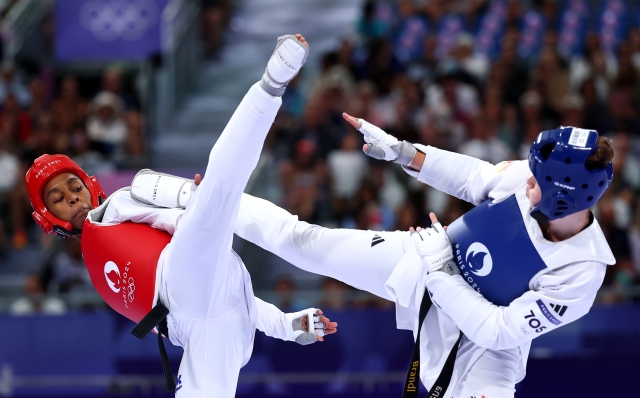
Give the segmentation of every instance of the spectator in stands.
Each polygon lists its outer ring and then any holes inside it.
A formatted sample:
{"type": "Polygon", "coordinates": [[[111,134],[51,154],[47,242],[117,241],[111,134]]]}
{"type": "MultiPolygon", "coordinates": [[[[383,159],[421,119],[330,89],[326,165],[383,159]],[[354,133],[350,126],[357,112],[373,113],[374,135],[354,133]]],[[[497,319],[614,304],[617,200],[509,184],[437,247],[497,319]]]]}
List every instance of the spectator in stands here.
{"type": "Polygon", "coordinates": [[[136,111],[139,107],[135,98],[129,93],[124,90],[122,72],[120,68],[116,67],[112,67],[105,71],[102,77],[102,92],[109,92],[119,97],[122,102],[124,111],[136,111]]]}
{"type": "Polygon", "coordinates": [[[14,62],[7,59],[0,64],[0,103],[4,103],[8,95],[11,94],[15,95],[16,100],[21,107],[25,108],[29,106],[31,101],[31,95],[27,87],[20,80],[14,62]]]}
{"type": "Polygon", "coordinates": [[[108,160],[100,153],[91,149],[89,140],[84,124],[77,124],[71,129],[71,133],[69,137],[69,150],[70,156],[82,169],[86,171],[88,175],[94,175],[107,174],[115,170],[115,166],[112,162],[108,160]]]}
{"type": "Polygon", "coordinates": [[[280,169],[280,179],[283,190],[283,203],[286,208],[302,220],[311,222],[321,216],[323,208],[327,206],[328,196],[326,189],[326,173],[324,161],[318,158],[318,150],[315,144],[308,140],[300,140],[295,145],[295,152],[292,160],[283,162],[280,169]]]}
{"type": "Polygon", "coordinates": [[[341,200],[343,199],[348,200],[353,198],[357,192],[361,182],[367,174],[367,161],[366,156],[362,153],[360,145],[361,138],[353,132],[349,132],[342,140],[342,144],[340,149],[329,153],[327,160],[328,171],[332,182],[332,191],[334,198],[341,200]]]}
{"type": "Polygon", "coordinates": [[[18,157],[9,151],[9,138],[3,134],[0,137],[0,201],[2,204],[6,204],[8,196],[15,187],[19,177],[18,175],[19,169],[19,161],[18,157]]]}
{"type": "Polygon", "coordinates": [[[481,111],[475,115],[471,123],[471,130],[470,139],[464,143],[459,147],[459,152],[495,164],[512,159],[511,151],[507,145],[496,137],[497,129],[497,125],[493,125],[489,124],[485,113],[481,111]]]}
{"type": "Polygon", "coordinates": [[[3,135],[6,135],[10,143],[15,144],[27,142],[32,133],[32,121],[29,113],[21,108],[17,101],[16,96],[12,93],[10,93],[6,96],[0,117],[0,126],[3,135]]]}
{"type": "Polygon", "coordinates": [[[633,191],[638,192],[640,189],[640,160],[633,149],[634,139],[627,131],[619,131],[614,134],[612,142],[616,155],[616,164],[619,164],[619,172],[616,177],[623,180],[626,186],[629,186],[633,191]]]}
{"type": "MultiPolygon", "coordinates": [[[[121,115],[126,125],[127,132],[125,144],[123,150],[128,155],[126,158],[121,156],[119,161],[123,166],[133,168],[144,167],[146,160],[146,146],[144,142],[144,134],[145,120],[139,110],[139,104],[134,95],[124,89],[123,78],[121,68],[113,67],[105,71],[102,78],[102,92],[108,92],[117,96],[120,100],[121,115]]],[[[225,8],[230,5],[225,1],[221,1],[221,5],[225,8]]],[[[89,135],[92,137],[91,130],[89,135]]]]}
{"type": "Polygon", "coordinates": [[[10,308],[11,315],[32,315],[36,314],[49,315],[62,315],[67,311],[65,303],[60,298],[46,295],[46,290],[42,283],[39,275],[32,274],[28,276],[25,281],[24,296],[13,303],[10,308]]]}
{"type": "Polygon", "coordinates": [[[411,0],[400,0],[398,4],[398,20],[395,28],[392,34],[393,40],[393,46],[395,57],[402,65],[406,65],[421,56],[423,42],[427,34],[427,25],[426,20],[416,13],[414,2],[411,0]]]}
{"type": "Polygon", "coordinates": [[[216,54],[222,45],[223,39],[223,33],[229,22],[232,9],[232,2],[228,0],[204,0],[201,14],[202,26],[202,32],[204,43],[204,48],[205,56],[212,56],[216,54]]]}
{"type": "Polygon", "coordinates": [[[360,112],[356,114],[367,115],[372,120],[376,120],[379,125],[384,125],[386,119],[383,114],[383,110],[378,108],[385,107],[380,102],[377,93],[376,87],[370,80],[361,80],[358,85],[354,94],[347,105],[348,109],[360,112]]]}
{"type": "Polygon", "coordinates": [[[123,104],[119,97],[108,91],[104,91],[95,97],[91,104],[91,113],[87,121],[87,132],[93,148],[109,158],[113,158],[121,154],[126,140],[128,132],[127,125],[123,116],[123,104]]]}
{"type": "Polygon", "coordinates": [[[640,28],[636,27],[632,27],[629,31],[629,39],[628,41],[631,53],[631,58],[633,65],[636,69],[640,69],[640,28]]]}
{"type": "Polygon", "coordinates": [[[77,79],[71,76],[67,76],[63,78],[60,87],[60,95],[54,102],[52,108],[52,113],[54,116],[56,124],[59,130],[68,132],[72,126],[84,121],[87,115],[87,101],[82,98],[79,93],[77,79]]]}
{"type": "Polygon", "coordinates": [[[614,57],[607,56],[602,50],[597,34],[591,33],[586,38],[584,51],[578,54],[571,59],[569,67],[570,85],[576,91],[581,85],[584,80],[589,78],[593,79],[598,98],[602,102],[606,102],[609,89],[609,83],[615,78],[617,71],[617,62],[614,57]]]}
{"type": "Polygon", "coordinates": [[[392,210],[379,202],[379,186],[373,181],[367,178],[361,185],[351,207],[351,213],[354,218],[347,218],[343,220],[343,228],[382,231],[389,230],[395,225],[395,216],[392,210]]]}
{"type": "Polygon", "coordinates": [[[80,241],[73,239],[67,239],[64,243],[63,250],[58,251],[51,260],[50,266],[52,273],[53,281],[57,287],[59,293],[78,292],[93,292],[95,289],[92,284],[88,271],[85,266],[82,254],[80,241]]]}
{"type": "MultiPolygon", "coordinates": [[[[529,79],[529,72],[518,55],[517,50],[517,39],[514,38],[512,41],[505,40],[500,61],[504,72],[502,83],[504,94],[504,102],[517,106],[520,99],[526,90],[529,79]]],[[[512,4],[518,2],[511,2],[512,4]]]]}
{"type": "Polygon", "coordinates": [[[31,164],[39,155],[47,153],[52,153],[55,149],[55,128],[51,113],[40,113],[35,122],[36,127],[33,133],[25,143],[21,146],[21,157],[26,163],[31,164]]]}
{"type": "Polygon", "coordinates": [[[615,218],[615,209],[613,199],[604,197],[597,205],[598,219],[603,232],[610,246],[616,260],[616,265],[607,270],[607,275],[604,282],[606,284],[621,284],[626,285],[630,283],[633,277],[633,267],[631,261],[631,253],[629,245],[629,240],[627,232],[616,225],[615,218]]]}
{"type": "Polygon", "coordinates": [[[552,113],[554,117],[562,111],[562,101],[569,93],[570,88],[569,81],[569,75],[564,61],[553,47],[547,47],[542,50],[540,58],[540,64],[537,71],[537,79],[541,85],[544,102],[552,113]]]}
{"type": "Polygon", "coordinates": [[[369,48],[369,55],[367,60],[364,64],[362,70],[362,77],[371,81],[375,84],[378,91],[381,95],[386,95],[390,92],[395,72],[402,69],[397,59],[395,58],[392,46],[389,40],[384,38],[373,40],[369,48]]]}
{"type": "Polygon", "coordinates": [[[594,129],[600,132],[607,132],[613,130],[613,123],[607,103],[600,100],[597,94],[593,78],[589,78],[584,80],[580,88],[580,93],[584,101],[584,116],[583,125],[585,128],[594,129]]]}
{"type": "Polygon", "coordinates": [[[0,135],[0,256],[4,256],[8,247],[7,234],[7,227],[6,225],[7,219],[6,215],[11,213],[10,201],[11,193],[14,189],[19,178],[19,167],[20,163],[18,158],[8,150],[7,139],[5,135],[0,135]]]}
{"type": "Polygon", "coordinates": [[[466,32],[458,34],[455,47],[450,51],[450,57],[456,61],[462,71],[473,77],[477,84],[486,80],[490,65],[488,58],[484,55],[474,51],[474,39],[472,35],[466,32]]]}
{"type": "Polygon", "coordinates": [[[383,21],[377,18],[376,13],[376,8],[377,2],[373,0],[367,0],[363,5],[363,10],[361,18],[356,22],[357,31],[361,36],[366,44],[367,44],[383,36],[386,32],[388,27],[383,21]]]}
{"type": "Polygon", "coordinates": [[[563,99],[562,103],[560,125],[567,126],[582,127],[586,127],[583,125],[584,115],[584,102],[582,98],[577,94],[569,94],[563,99]]]}
{"type": "Polygon", "coordinates": [[[271,300],[271,302],[283,311],[292,312],[298,311],[309,307],[311,304],[298,297],[295,284],[288,276],[284,275],[277,279],[273,289],[275,296],[275,300],[271,300]]]}
{"type": "MultiPolygon", "coordinates": [[[[499,119],[496,136],[509,147],[512,153],[516,151],[518,142],[520,138],[519,135],[519,124],[518,111],[516,105],[508,104],[497,110],[501,113],[499,119]]],[[[487,112],[489,113],[489,108],[487,112]]]]}
{"type": "Polygon", "coordinates": [[[320,307],[327,309],[338,310],[342,310],[346,308],[348,304],[347,299],[347,294],[350,289],[345,283],[331,278],[326,278],[322,285],[323,296],[322,297],[320,307]]]}
{"type": "Polygon", "coordinates": [[[410,227],[414,227],[419,224],[418,212],[414,204],[410,202],[406,202],[396,211],[396,224],[392,230],[400,231],[404,231],[409,230],[410,227]]]}
{"type": "Polygon", "coordinates": [[[32,99],[28,111],[32,121],[37,121],[40,114],[49,111],[50,106],[49,105],[45,93],[45,86],[43,80],[40,78],[33,78],[29,84],[29,89],[32,99]]]}
{"type": "MultiPolygon", "coordinates": [[[[631,257],[633,262],[635,273],[636,275],[640,275],[640,200],[636,199],[635,214],[635,219],[632,225],[629,230],[629,244],[631,253],[631,257]]],[[[639,282],[636,276],[636,284],[639,282]]]]}
{"type": "Polygon", "coordinates": [[[475,87],[459,82],[456,78],[456,73],[455,65],[445,63],[438,66],[439,72],[439,77],[435,84],[428,86],[425,94],[427,107],[430,111],[439,112],[439,109],[447,108],[451,115],[452,119],[466,126],[469,124],[471,119],[479,108],[478,93],[475,87]]]}

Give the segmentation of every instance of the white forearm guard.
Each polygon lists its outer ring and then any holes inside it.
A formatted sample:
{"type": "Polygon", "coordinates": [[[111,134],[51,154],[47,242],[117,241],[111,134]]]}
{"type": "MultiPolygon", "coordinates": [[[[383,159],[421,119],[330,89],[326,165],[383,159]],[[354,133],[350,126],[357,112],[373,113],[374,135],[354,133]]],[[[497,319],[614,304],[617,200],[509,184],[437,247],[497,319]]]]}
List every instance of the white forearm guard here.
{"type": "Polygon", "coordinates": [[[144,169],[137,173],[132,182],[130,193],[132,198],[143,203],[159,207],[170,208],[186,208],[187,205],[196,186],[192,180],[163,173],[156,172],[149,169],[144,169]]]}

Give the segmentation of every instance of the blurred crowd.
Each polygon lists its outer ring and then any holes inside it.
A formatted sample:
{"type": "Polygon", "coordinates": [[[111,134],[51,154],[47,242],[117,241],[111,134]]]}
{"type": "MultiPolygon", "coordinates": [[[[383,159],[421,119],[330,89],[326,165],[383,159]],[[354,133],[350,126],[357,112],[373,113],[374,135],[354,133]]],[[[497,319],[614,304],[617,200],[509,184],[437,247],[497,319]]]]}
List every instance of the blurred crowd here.
{"type": "MultiPolygon", "coordinates": [[[[397,165],[370,159],[362,153],[363,137],[342,119],[342,111],[367,120],[400,139],[425,144],[479,158],[492,163],[527,158],[530,144],[540,131],[564,125],[594,129],[612,139],[615,150],[613,184],[594,210],[618,262],[609,268],[600,299],[606,303],[632,299],[629,293],[640,283],[640,91],[640,33],[636,20],[621,29],[616,24],[613,40],[598,16],[607,11],[619,12],[621,26],[625,18],[615,6],[629,6],[630,2],[603,1],[596,9],[590,1],[572,0],[492,1],[488,0],[440,1],[365,1],[356,25],[357,35],[343,39],[321,58],[321,73],[306,92],[293,82],[285,93],[283,111],[279,114],[267,143],[277,164],[280,177],[280,204],[304,221],[334,227],[380,230],[401,230],[429,224],[427,213],[433,210],[446,225],[470,209],[470,205],[439,192],[410,178],[397,165]],[[585,25],[581,37],[568,42],[566,25],[575,15],[585,25]]],[[[295,291],[295,279],[284,275],[276,283],[276,291],[295,291]]],[[[349,286],[327,281],[331,289],[349,292],[349,286]]]]}
{"type": "Polygon", "coordinates": [[[30,222],[30,210],[23,176],[36,158],[46,153],[59,153],[68,155],[91,175],[103,173],[120,168],[133,166],[145,163],[146,146],[143,134],[144,122],[135,98],[131,93],[124,91],[121,70],[112,67],[103,73],[99,89],[87,98],[81,95],[77,78],[70,75],[48,81],[40,76],[26,77],[13,62],[9,60],[0,65],[0,153],[0,226],[1,242],[4,249],[9,245],[17,249],[24,247],[29,239],[27,226],[30,222]]]}
{"type": "MultiPolygon", "coordinates": [[[[130,65],[117,63],[105,67],[101,73],[94,70],[89,73],[65,72],[50,65],[52,46],[45,46],[43,58],[39,62],[12,54],[13,34],[5,22],[12,6],[23,0],[0,0],[0,265],[10,265],[28,249],[37,252],[33,261],[39,264],[24,278],[23,297],[12,303],[9,309],[12,314],[31,314],[35,313],[58,314],[66,312],[70,304],[74,308],[104,306],[96,296],[83,260],[79,242],[71,239],[63,240],[42,234],[33,222],[27,196],[24,175],[35,159],[43,154],[61,153],[69,156],[90,175],[103,175],[124,169],[139,169],[148,166],[146,126],[135,84],[136,72],[130,65]],[[56,296],[67,294],[64,301],[56,296]]],[[[221,47],[225,30],[228,25],[234,5],[232,0],[201,0],[200,22],[205,56],[214,57],[221,47]]],[[[52,17],[47,15],[41,24],[45,43],[52,43],[52,17]]]]}
{"type": "MultiPolygon", "coordinates": [[[[283,96],[283,106],[264,145],[275,164],[278,183],[272,198],[300,219],[325,226],[377,230],[402,230],[429,224],[427,213],[433,210],[446,225],[473,207],[413,180],[396,165],[370,159],[362,153],[362,136],[341,118],[343,112],[363,118],[399,138],[469,155],[494,163],[527,158],[530,143],[540,131],[564,125],[595,129],[614,140],[614,182],[594,210],[618,262],[609,268],[599,300],[606,303],[633,300],[640,286],[640,32],[637,18],[627,16],[640,11],[635,3],[618,0],[381,0],[364,2],[352,35],[336,41],[334,49],[322,55],[319,76],[297,76],[283,96]]],[[[120,67],[107,68],[94,84],[79,84],[79,77],[26,73],[9,59],[0,65],[0,254],[43,239],[31,222],[23,176],[34,159],[44,153],[67,153],[91,175],[119,169],[144,167],[147,161],[146,125],[130,80],[120,67]]],[[[43,269],[26,279],[25,297],[12,305],[12,313],[64,312],[65,303],[44,293],[49,289],[57,293],[75,292],[80,295],[93,291],[76,240],[59,241],[45,237],[43,269]]],[[[286,310],[318,305],[330,310],[351,307],[386,307],[390,304],[327,277],[312,287],[286,271],[273,277],[270,301],[286,310]],[[310,287],[316,288],[314,295],[300,293],[310,287]]],[[[205,55],[215,58],[232,17],[233,0],[203,0],[201,17],[205,55]]]]}

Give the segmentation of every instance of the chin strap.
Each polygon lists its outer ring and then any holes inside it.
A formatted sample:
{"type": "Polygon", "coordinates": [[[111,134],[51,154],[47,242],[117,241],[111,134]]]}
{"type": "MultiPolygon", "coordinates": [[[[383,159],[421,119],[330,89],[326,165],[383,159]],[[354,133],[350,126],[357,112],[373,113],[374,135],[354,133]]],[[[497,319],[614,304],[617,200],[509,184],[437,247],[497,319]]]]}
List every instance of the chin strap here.
{"type": "Polygon", "coordinates": [[[68,231],[56,225],[54,225],[54,232],[59,236],[65,239],[69,238],[76,235],[80,235],[82,233],[82,229],[74,228],[70,231],[68,231]]]}

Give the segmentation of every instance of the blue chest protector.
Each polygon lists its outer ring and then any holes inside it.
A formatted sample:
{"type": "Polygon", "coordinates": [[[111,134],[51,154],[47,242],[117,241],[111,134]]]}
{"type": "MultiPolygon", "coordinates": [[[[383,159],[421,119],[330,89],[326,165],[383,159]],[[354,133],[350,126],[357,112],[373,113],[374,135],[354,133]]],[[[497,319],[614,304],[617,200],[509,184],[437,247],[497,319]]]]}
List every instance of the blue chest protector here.
{"type": "Polygon", "coordinates": [[[494,304],[506,307],[514,300],[530,289],[529,283],[533,276],[547,267],[530,240],[515,195],[499,203],[493,203],[493,200],[487,200],[455,221],[448,227],[447,232],[452,242],[455,261],[460,269],[462,277],[477,291],[494,304]]]}

